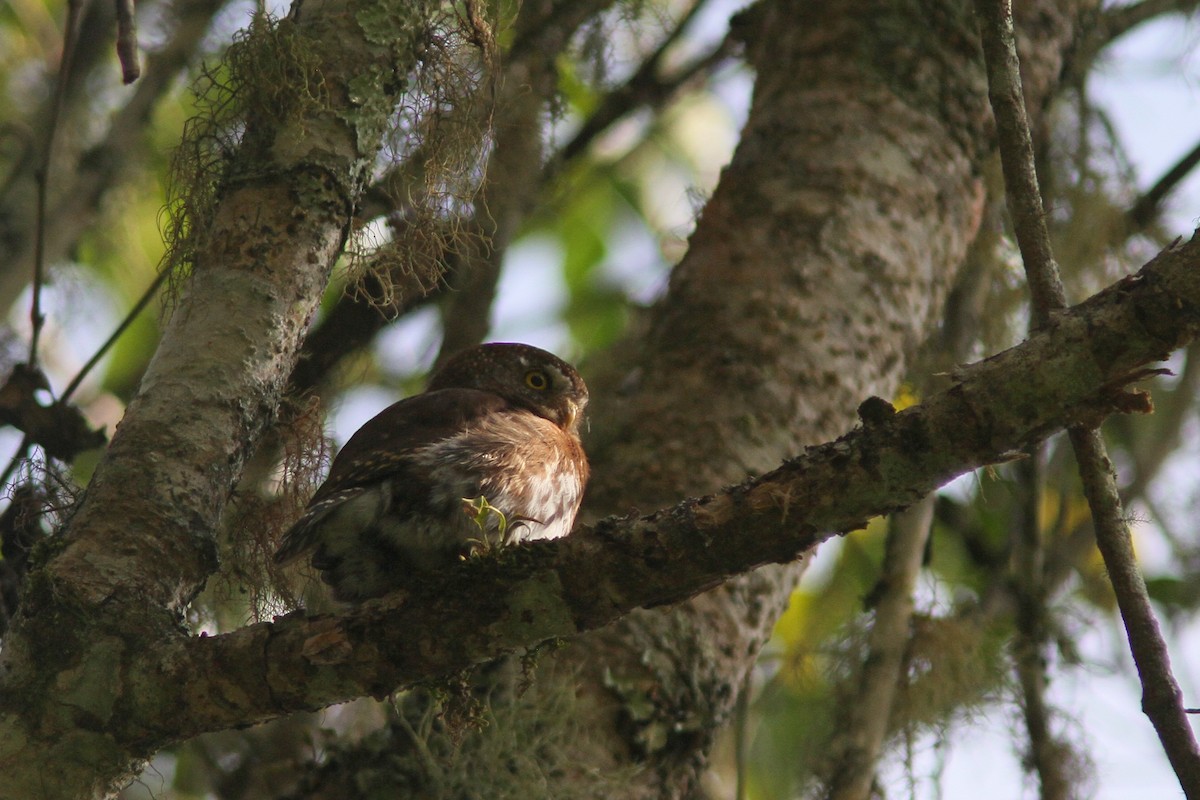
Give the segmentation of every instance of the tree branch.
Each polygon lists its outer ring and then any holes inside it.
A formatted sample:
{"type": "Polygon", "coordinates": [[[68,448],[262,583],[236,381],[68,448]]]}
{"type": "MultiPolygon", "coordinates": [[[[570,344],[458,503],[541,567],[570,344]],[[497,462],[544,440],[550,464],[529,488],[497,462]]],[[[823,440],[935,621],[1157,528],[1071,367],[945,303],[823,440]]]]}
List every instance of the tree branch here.
{"type": "Polygon", "coordinates": [[[1054,710],[1046,697],[1048,679],[1046,666],[1049,635],[1047,597],[1045,536],[1040,520],[1045,479],[1044,447],[1036,445],[1028,449],[1028,458],[1018,465],[1017,478],[1020,494],[1017,517],[1011,535],[1010,589],[1014,598],[1016,630],[1012,646],[1012,656],[1020,690],[1020,706],[1024,717],[1029,749],[1026,761],[1037,775],[1041,800],[1065,800],[1070,797],[1071,775],[1062,756],[1067,745],[1054,734],[1050,726],[1054,710]]]}
{"type": "Polygon", "coordinates": [[[138,57],[138,46],[136,20],[136,12],[134,0],[115,0],[117,21],[116,51],[122,68],[122,79],[125,84],[129,84],[137,80],[141,73],[138,57]]]}
{"type": "Polygon", "coordinates": [[[710,71],[730,57],[736,48],[737,42],[732,36],[727,36],[709,51],[665,76],[660,74],[665,55],[703,8],[705,0],[698,0],[672,28],[654,52],[650,54],[624,83],[606,94],[598,106],[584,121],[571,140],[561,147],[543,170],[547,179],[562,173],[564,165],[581,155],[595,139],[618,120],[643,106],[658,107],[697,75],[710,71]]]}
{"type": "Polygon", "coordinates": [[[835,745],[833,767],[824,796],[830,800],[866,800],[870,798],[886,736],[892,729],[896,695],[905,683],[905,656],[909,650],[914,606],[913,594],[932,527],[935,496],[930,493],[917,504],[890,517],[883,564],[876,591],[872,593],[875,611],[867,642],[869,655],[863,662],[853,703],[845,710],[845,719],[833,741],[835,745]]]}
{"type": "MultiPolygon", "coordinates": [[[[1166,646],[1162,638],[1132,548],[1131,538],[1097,420],[1094,425],[1072,424],[1070,434],[1095,527],[1097,543],[1109,573],[1143,689],[1143,709],[1152,722],[1183,789],[1189,800],[1200,800],[1200,753],[1182,705],[1181,693],[1171,671],[1166,646]]],[[[1031,292],[1033,327],[1051,325],[1053,312],[1066,306],[1063,291],[1051,248],[1034,167],[1032,142],[1025,113],[1012,21],[1011,0],[982,0],[979,4],[983,43],[988,69],[989,95],[995,112],[1009,205],[1031,292]]]]}
{"type": "Polygon", "coordinates": [[[1187,798],[1200,798],[1200,755],[1182,699],[1182,693],[1172,673],[1167,647],[1158,626],[1143,577],[1137,565],[1128,524],[1119,499],[1113,467],[1098,429],[1073,427],[1069,434],[1079,463],[1081,476],[1096,530],[1096,539],[1123,618],[1131,650],[1142,686],[1142,709],[1153,725],[1187,798]]]}
{"type": "Polygon", "coordinates": [[[1033,143],[1025,107],[1013,27],[1011,0],[981,0],[977,5],[981,17],[982,41],[988,73],[989,99],[994,112],[1001,153],[1007,204],[1026,271],[1031,300],[1034,328],[1048,324],[1051,311],[1065,307],[1065,293],[1052,252],[1036,172],[1033,143]]]}
{"type": "Polygon", "coordinates": [[[1065,83],[1072,83],[1091,69],[1097,55],[1128,32],[1144,23],[1169,14],[1192,14],[1200,4],[1200,0],[1142,0],[1106,8],[1096,15],[1094,24],[1084,31],[1076,47],[1065,83]]]}
{"type": "Polygon", "coordinates": [[[1148,411],[1148,397],[1121,388],[1148,373],[1142,368],[1200,333],[1200,239],[1163,252],[1144,269],[1080,305],[1019,346],[960,370],[949,388],[900,413],[879,416],[836,441],[816,447],[759,479],[643,517],[611,518],[593,527],[581,526],[565,540],[535,543],[505,552],[499,559],[477,559],[411,589],[334,616],[305,616],[300,612],[217,637],[175,638],[163,648],[150,648],[127,680],[134,686],[156,674],[177,693],[149,708],[132,697],[121,735],[156,745],[209,730],[253,723],[367,694],[379,696],[521,648],[603,626],[631,610],[680,602],[760,565],[792,561],[834,534],[861,528],[871,516],[901,508],[958,475],[982,465],[1004,461],[1021,448],[1067,426],[1095,422],[1114,410],[1148,411]]]}
{"type": "Polygon", "coordinates": [[[1182,157],[1149,189],[1142,195],[1126,213],[1126,219],[1130,227],[1135,230],[1140,230],[1148,226],[1158,214],[1167,195],[1177,187],[1200,163],[1200,144],[1197,145],[1182,157]]]}

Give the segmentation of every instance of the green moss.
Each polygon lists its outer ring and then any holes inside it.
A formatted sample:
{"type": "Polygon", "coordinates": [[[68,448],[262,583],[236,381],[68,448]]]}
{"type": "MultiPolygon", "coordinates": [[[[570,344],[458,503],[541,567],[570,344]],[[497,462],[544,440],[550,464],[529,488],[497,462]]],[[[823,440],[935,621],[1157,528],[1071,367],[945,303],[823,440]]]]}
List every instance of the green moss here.
{"type": "Polygon", "coordinates": [[[288,20],[279,21],[261,13],[236,37],[219,66],[203,68],[193,87],[195,112],[184,126],[184,137],[171,163],[165,232],[166,251],[160,268],[184,274],[203,245],[220,195],[231,186],[261,178],[277,166],[267,155],[272,143],[265,138],[282,128],[295,140],[311,134],[307,122],[330,102],[330,92],[320,63],[320,50],[288,20]]]}
{"type": "Polygon", "coordinates": [[[416,4],[393,0],[389,2],[375,2],[360,5],[355,17],[362,30],[365,39],[374,44],[391,46],[414,41],[424,22],[427,10],[416,4]]]}
{"type": "Polygon", "coordinates": [[[521,628],[520,639],[544,639],[575,632],[575,624],[563,599],[563,588],[557,572],[553,570],[543,570],[533,574],[530,580],[523,581],[515,587],[515,591],[505,598],[508,612],[507,619],[495,624],[509,628],[516,626],[521,628]]]}

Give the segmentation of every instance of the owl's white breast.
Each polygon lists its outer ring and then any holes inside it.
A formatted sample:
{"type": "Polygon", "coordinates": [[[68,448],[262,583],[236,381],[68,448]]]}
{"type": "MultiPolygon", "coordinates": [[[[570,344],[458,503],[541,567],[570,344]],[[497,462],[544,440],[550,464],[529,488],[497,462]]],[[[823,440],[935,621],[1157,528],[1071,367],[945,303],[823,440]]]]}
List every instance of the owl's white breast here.
{"type": "Polygon", "coordinates": [[[553,423],[529,413],[521,412],[482,422],[453,436],[422,448],[416,460],[430,471],[431,483],[439,488],[440,496],[431,499],[435,504],[448,506],[482,496],[510,521],[523,521],[509,530],[514,541],[557,538],[569,534],[581,501],[586,476],[573,456],[579,452],[577,442],[553,423]]]}

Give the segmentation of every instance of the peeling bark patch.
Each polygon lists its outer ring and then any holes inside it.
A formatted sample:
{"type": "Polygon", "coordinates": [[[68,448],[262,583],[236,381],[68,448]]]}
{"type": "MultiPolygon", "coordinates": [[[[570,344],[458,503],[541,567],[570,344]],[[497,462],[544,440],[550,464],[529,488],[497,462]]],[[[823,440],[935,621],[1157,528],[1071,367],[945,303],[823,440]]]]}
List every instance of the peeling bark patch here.
{"type": "Polygon", "coordinates": [[[316,632],[305,641],[301,650],[301,655],[308,661],[316,665],[326,665],[344,662],[350,655],[353,649],[340,627],[332,624],[328,629],[316,632]]]}

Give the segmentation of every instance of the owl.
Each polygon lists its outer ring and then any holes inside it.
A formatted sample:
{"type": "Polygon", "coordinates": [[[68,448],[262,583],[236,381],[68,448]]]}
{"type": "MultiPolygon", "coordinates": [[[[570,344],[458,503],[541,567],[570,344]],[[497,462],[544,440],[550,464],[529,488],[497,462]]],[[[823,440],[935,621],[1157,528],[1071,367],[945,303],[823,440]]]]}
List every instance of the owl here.
{"type": "Polygon", "coordinates": [[[503,538],[508,542],[562,537],[571,530],[590,470],[578,435],[589,391],[574,367],[548,352],[525,344],[493,343],[470,348],[452,357],[433,375],[425,392],[394,403],[360,428],[336,457],[327,480],[319,487],[300,519],[285,533],[274,560],[283,565],[311,552],[311,562],[339,600],[353,602],[380,596],[404,584],[407,575],[440,569],[460,559],[478,542],[503,538]]]}

